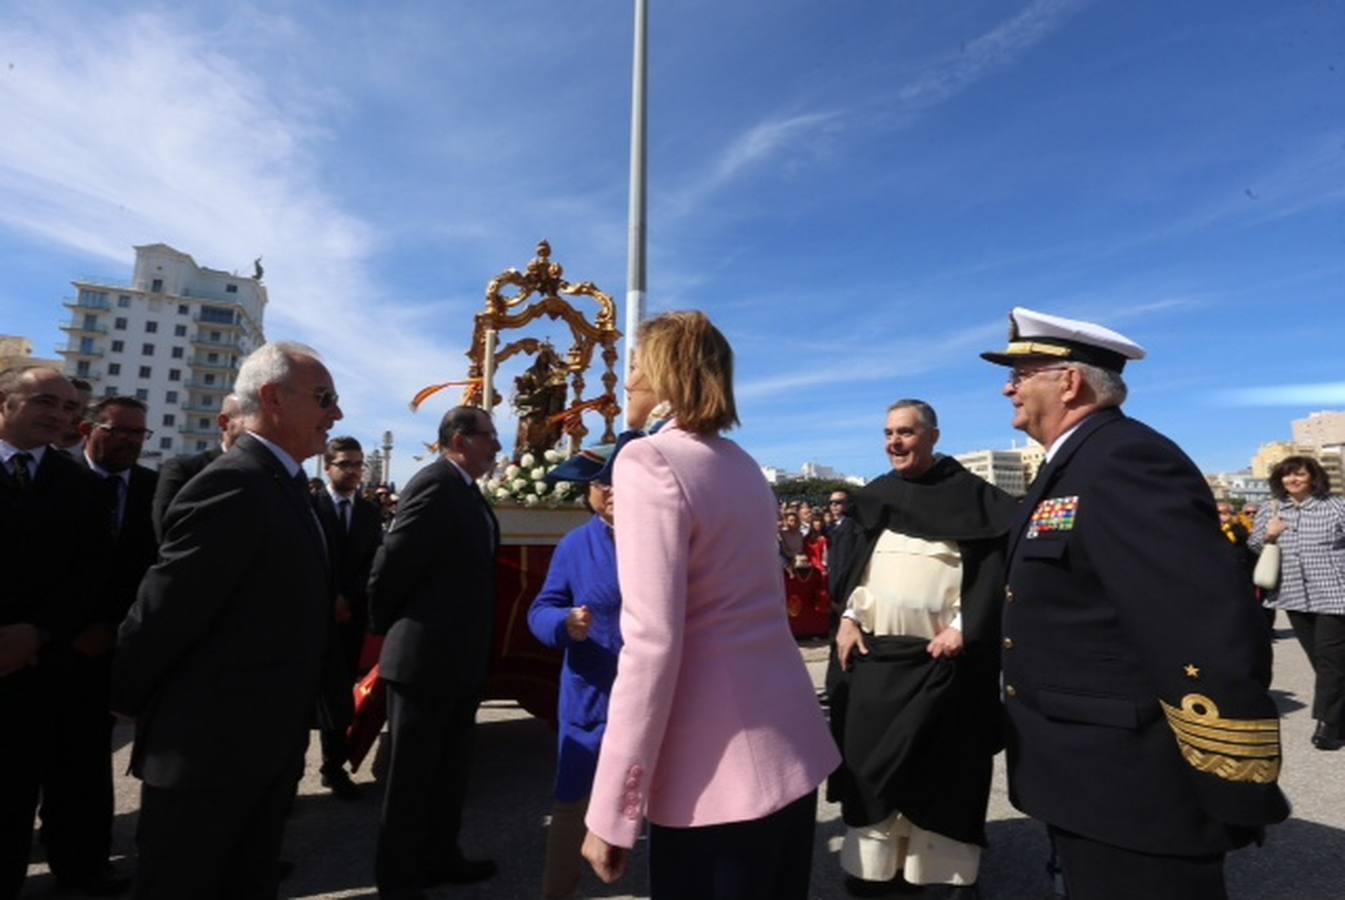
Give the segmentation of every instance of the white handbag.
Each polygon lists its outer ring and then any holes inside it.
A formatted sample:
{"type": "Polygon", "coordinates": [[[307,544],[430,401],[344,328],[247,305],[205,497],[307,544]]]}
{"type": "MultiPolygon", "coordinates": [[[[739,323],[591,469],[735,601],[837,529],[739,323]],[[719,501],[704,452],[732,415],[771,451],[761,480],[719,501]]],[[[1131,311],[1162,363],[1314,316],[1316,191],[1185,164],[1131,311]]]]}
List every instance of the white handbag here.
{"type": "MultiPolygon", "coordinates": [[[[1280,576],[1281,556],[1281,550],[1277,543],[1267,543],[1263,546],[1254,569],[1252,579],[1254,585],[1265,590],[1275,590],[1278,586],[1280,576]]],[[[1272,508],[1271,521],[1278,516],[1278,502],[1272,508]]]]}

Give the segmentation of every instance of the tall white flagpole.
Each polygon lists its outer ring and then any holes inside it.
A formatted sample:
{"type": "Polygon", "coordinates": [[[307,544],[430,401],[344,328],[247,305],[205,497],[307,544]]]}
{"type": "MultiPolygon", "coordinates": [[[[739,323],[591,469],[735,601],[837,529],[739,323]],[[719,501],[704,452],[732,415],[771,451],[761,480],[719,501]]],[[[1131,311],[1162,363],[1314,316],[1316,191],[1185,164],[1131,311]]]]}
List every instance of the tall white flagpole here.
{"type": "MultiPolygon", "coordinates": [[[[647,158],[646,147],[647,47],[647,0],[635,0],[633,77],[630,171],[628,270],[625,317],[622,327],[624,334],[624,353],[623,386],[630,383],[635,333],[645,316],[646,286],[646,172],[647,158]]],[[[623,409],[623,430],[627,420],[623,409]]]]}

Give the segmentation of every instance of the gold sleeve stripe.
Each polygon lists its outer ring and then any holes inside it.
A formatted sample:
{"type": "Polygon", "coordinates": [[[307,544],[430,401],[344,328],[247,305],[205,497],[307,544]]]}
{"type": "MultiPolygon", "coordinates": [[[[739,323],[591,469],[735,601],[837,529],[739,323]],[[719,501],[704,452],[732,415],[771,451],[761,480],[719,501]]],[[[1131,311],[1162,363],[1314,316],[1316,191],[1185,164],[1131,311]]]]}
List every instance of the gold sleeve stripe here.
{"type": "Polygon", "coordinates": [[[1275,783],[1280,770],[1279,719],[1236,720],[1221,718],[1217,705],[1208,697],[1198,694],[1189,694],[1183,697],[1180,710],[1160,701],[1183,758],[1196,770],[1233,782],[1275,783]]]}
{"type": "Polygon", "coordinates": [[[1043,355],[1067,358],[1073,354],[1069,347],[1026,341],[1011,341],[1005,351],[1005,355],[1043,355]]]}

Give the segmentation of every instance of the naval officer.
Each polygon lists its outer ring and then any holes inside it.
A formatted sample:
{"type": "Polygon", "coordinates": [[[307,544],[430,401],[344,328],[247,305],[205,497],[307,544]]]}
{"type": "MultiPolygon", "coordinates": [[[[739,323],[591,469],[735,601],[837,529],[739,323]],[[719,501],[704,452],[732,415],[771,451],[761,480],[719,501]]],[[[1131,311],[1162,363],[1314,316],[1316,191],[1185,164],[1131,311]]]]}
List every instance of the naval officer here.
{"type": "Polygon", "coordinates": [[[1262,837],[1264,826],[1287,818],[1288,805],[1277,784],[1281,762],[1277,711],[1268,693],[1272,657],[1248,582],[1224,546],[1211,493],[1198,469],[1172,441],[1120,411],[1127,392],[1121,373],[1127,361],[1143,358],[1143,349],[1121,334],[1093,324],[1016,308],[1012,311],[1009,345],[981,357],[1010,369],[1003,392],[1013,406],[1013,424],[1046,447],[1046,460],[1010,531],[1002,646],[1010,798],[1016,807],[1049,825],[1072,900],[1123,898],[1224,899],[1224,853],[1262,837]]]}

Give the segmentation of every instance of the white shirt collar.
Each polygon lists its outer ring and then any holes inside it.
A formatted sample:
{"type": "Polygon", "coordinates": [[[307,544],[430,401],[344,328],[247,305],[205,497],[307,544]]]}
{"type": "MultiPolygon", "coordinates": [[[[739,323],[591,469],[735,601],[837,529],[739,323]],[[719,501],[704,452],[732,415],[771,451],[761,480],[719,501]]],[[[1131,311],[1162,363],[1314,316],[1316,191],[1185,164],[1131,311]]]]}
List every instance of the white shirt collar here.
{"type": "Polygon", "coordinates": [[[470,486],[475,486],[475,481],[464,469],[448,456],[444,456],[443,458],[454,467],[466,483],[470,486]]]}
{"type": "Polygon", "coordinates": [[[89,468],[96,474],[104,478],[110,477],[115,475],[121,479],[125,485],[129,486],[130,468],[117,473],[110,472],[94,462],[89,456],[86,448],[83,452],[83,456],[89,468]]]}
{"type": "Polygon", "coordinates": [[[1051,462],[1054,456],[1068,439],[1091,415],[1080,421],[1057,437],[1047,449],[1045,455],[1045,462],[1051,462]]]}
{"type": "Polygon", "coordinates": [[[47,449],[47,445],[39,445],[26,450],[22,450],[0,438],[0,461],[8,465],[13,456],[19,453],[29,453],[33,458],[34,470],[39,466],[47,449]]]}
{"type": "Polygon", "coordinates": [[[331,484],[327,484],[326,489],[334,504],[338,504],[343,500],[353,503],[356,491],[352,491],[349,495],[340,494],[331,484]]]}
{"type": "Polygon", "coordinates": [[[246,432],[264,445],[282,464],[291,477],[295,476],[300,470],[300,465],[284,450],[276,444],[256,432],[250,430],[246,432]]]}

